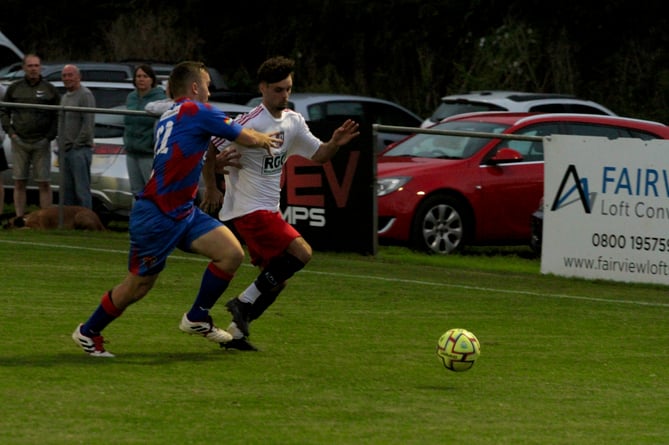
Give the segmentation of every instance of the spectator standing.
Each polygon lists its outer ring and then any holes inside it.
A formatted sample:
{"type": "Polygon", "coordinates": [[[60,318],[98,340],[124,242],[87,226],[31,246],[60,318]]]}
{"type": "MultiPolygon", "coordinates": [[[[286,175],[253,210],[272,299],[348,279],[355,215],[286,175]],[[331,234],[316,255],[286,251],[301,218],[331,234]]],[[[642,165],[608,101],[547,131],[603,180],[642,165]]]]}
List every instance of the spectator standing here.
{"type": "MultiPolygon", "coordinates": [[[[143,189],[151,174],[154,152],[154,131],[156,119],[150,116],[130,115],[124,115],[125,126],[124,135],[124,142],[126,153],[126,159],[131,191],[134,197],[143,189]]],[[[141,64],[135,68],[133,78],[134,90],[127,95],[126,105],[128,110],[144,111],[147,104],[151,102],[163,100],[167,98],[166,94],[162,87],[158,86],[156,74],[149,64],[141,64]]]]}
{"type": "Polygon", "coordinates": [[[230,334],[215,326],[209,312],[228,286],[244,257],[244,251],[232,232],[219,221],[205,214],[194,202],[203,165],[203,158],[209,147],[213,135],[236,141],[244,146],[264,148],[267,153],[280,139],[242,127],[219,110],[207,104],[209,93],[210,76],[204,64],[197,62],[181,62],[170,73],[170,87],[175,100],[173,107],[160,118],[156,131],[160,143],[153,160],[153,174],[132,207],[129,226],[130,246],[128,257],[128,272],[123,281],[104,293],[98,306],[85,323],[78,326],[72,334],[73,341],[90,355],[96,357],[114,357],[104,347],[104,339],[101,332],[122,314],[127,307],[143,298],[152,288],[165,266],[168,256],[177,248],[202,255],[210,259],[200,283],[199,291],[189,311],[183,314],[179,327],[183,332],[201,336],[212,342],[225,343],[233,338],[230,334]]]}
{"type": "MultiPolygon", "coordinates": [[[[45,208],[51,207],[53,200],[51,188],[51,142],[57,135],[58,111],[32,108],[15,108],[5,107],[0,109],[0,119],[4,130],[11,140],[14,187],[14,204],[16,216],[21,218],[24,216],[27,198],[26,186],[32,164],[34,181],[38,184],[40,207],[45,208]]],[[[27,54],[23,60],[24,78],[11,83],[8,87],[4,97],[4,102],[42,105],[60,105],[60,95],[55,87],[41,77],[41,60],[36,54],[27,54]]]]}
{"type": "MultiPolygon", "coordinates": [[[[274,57],[265,61],[258,70],[259,89],[262,95],[262,104],[237,119],[244,128],[272,134],[279,134],[282,143],[268,155],[259,150],[245,149],[215,137],[213,143],[224,152],[220,155],[207,157],[207,165],[215,157],[217,163],[223,162],[228,165],[229,172],[225,177],[225,193],[219,218],[233,227],[246,244],[253,264],[261,268],[260,274],[239,296],[227,301],[226,306],[234,319],[227,329],[234,339],[221,346],[243,350],[257,350],[248,340],[250,322],[258,318],[275,300],[286,285],[286,281],[310,261],[312,254],[312,248],[294,227],[284,220],[280,208],[281,180],[283,167],[290,156],[298,155],[320,164],[328,162],[338,151],[340,147],[359,135],[359,124],[349,119],[334,131],[329,141],[323,142],[311,133],[302,115],[288,108],[288,101],[292,90],[294,61],[284,57],[274,57]],[[241,156],[238,161],[242,168],[231,166],[228,151],[235,147],[241,156]]],[[[216,185],[212,173],[216,170],[208,166],[204,171],[207,190],[203,207],[209,210],[220,203],[220,198],[207,201],[216,196],[216,185]]]]}
{"type": "MultiPolygon", "coordinates": [[[[75,205],[92,208],[91,179],[91,172],[92,152],[94,140],[94,128],[95,114],[91,112],[77,111],[64,111],[59,136],[59,148],[62,152],[63,165],[61,167],[61,173],[63,177],[63,204],[68,205],[75,205]]],[[[81,85],[81,73],[76,65],[69,64],[64,66],[61,76],[66,92],[62,97],[61,104],[68,107],[74,107],[95,108],[96,104],[93,94],[87,87],[81,85]]]]}

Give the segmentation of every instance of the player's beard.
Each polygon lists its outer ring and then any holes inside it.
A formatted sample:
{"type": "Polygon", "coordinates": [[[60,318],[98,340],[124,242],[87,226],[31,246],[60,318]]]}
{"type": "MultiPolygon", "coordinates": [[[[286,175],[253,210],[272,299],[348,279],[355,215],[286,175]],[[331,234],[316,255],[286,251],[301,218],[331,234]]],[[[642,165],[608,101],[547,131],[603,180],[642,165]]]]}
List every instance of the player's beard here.
{"type": "Polygon", "coordinates": [[[281,101],[277,103],[276,104],[271,111],[274,113],[278,113],[282,111],[287,108],[288,108],[288,101],[281,101]]]}

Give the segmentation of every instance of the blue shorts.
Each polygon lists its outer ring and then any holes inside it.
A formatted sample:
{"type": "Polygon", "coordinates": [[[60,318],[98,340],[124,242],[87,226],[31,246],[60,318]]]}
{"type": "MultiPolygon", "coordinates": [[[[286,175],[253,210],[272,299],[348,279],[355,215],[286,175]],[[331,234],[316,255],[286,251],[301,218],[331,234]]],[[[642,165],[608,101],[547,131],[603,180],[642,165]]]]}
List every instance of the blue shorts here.
{"type": "Polygon", "coordinates": [[[173,219],[161,212],[153,202],[145,199],[140,199],[134,203],[129,222],[130,248],[128,256],[128,271],[139,276],[155,275],[164,269],[167,257],[177,248],[186,252],[191,252],[191,245],[193,241],[205,234],[221,226],[221,222],[211,217],[197,207],[187,217],[180,220],[173,219]]]}

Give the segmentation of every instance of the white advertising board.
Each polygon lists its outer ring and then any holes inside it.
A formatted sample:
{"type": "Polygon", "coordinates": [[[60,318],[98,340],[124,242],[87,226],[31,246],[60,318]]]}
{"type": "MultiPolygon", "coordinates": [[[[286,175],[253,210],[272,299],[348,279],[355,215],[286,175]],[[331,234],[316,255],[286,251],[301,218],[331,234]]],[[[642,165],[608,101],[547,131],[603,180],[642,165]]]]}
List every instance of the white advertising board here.
{"type": "Polygon", "coordinates": [[[544,215],[541,272],[567,276],[618,281],[669,284],[669,141],[660,140],[644,141],[637,139],[622,139],[610,140],[605,138],[561,135],[553,135],[544,139],[545,156],[544,215]]]}

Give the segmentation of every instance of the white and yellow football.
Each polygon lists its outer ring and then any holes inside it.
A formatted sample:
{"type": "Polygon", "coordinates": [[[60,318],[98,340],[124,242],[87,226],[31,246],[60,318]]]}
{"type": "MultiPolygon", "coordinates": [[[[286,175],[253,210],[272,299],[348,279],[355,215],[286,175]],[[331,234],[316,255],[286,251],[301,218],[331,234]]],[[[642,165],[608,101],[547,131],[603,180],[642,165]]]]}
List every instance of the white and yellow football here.
{"type": "Polygon", "coordinates": [[[439,337],[436,353],[446,369],[456,372],[460,372],[468,370],[474,365],[480,354],[480,345],[478,340],[474,334],[467,330],[459,328],[455,328],[447,331],[439,337]]]}

